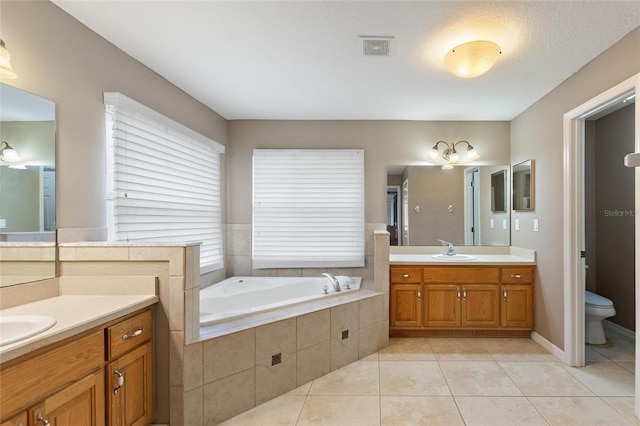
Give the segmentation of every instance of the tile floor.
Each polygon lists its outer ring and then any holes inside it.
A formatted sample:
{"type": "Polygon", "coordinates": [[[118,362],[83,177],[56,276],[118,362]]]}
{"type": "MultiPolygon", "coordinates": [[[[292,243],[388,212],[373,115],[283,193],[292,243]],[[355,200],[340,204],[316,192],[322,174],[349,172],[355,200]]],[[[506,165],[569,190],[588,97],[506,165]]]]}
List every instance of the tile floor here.
{"type": "Polygon", "coordinates": [[[581,368],[568,367],[530,339],[502,338],[391,338],[390,346],[368,357],[306,384],[286,394],[226,421],[223,425],[296,425],[441,425],[640,425],[633,415],[634,393],[634,343],[625,336],[608,332],[609,342],[601,346],[586,346],[587,367],[581,368]]]}

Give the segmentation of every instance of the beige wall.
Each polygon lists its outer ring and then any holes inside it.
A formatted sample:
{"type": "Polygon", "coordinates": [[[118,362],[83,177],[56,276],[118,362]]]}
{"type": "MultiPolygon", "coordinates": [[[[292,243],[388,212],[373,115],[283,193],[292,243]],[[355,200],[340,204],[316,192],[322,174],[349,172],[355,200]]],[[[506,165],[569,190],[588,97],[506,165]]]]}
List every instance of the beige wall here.
{"type": "Polygon", "coordinates": [[[424,165],[428,153],[438,140],[453,142],[468,140],[477,150],[482,157],[477,164],[509,164],[509,123],[492,121],[474,122],[404,121],[290,121],[238,120],[229,122],[229,139],[233,141],[228,150],[228,223],[236,224],[251,223],[251,208],[252,150],[256,148],[356,148],[365,150],[365,223],[386,223],[386,205],[387,165],[424,165]]]}
{"type": "MultiPolygon", "coordinates": [[[[8,80],[8,84],[49,99],[56,103],[57,123],[57,203],[57,228],[105,228],[105,147],[104,108],[102,95],[104,91],[118,91],[175,120],[225,145],[228,141],[226,120],[188,95],[148,68],[130,57],[48,1],[0,1],[0,21],[1,35],[12,55],[12,64],[19,78],[8,80]]],[[[82,239],[83,232],[73,232],[82,239]]]]}
{"type": "Polygon", "coordinates": [[[534,212],[514,212],[511,220],[520,219],[520,231],[512,231],[512,245],[536,250],[538,255],[535,299],[536,303],[536,332],[560,348],[564,349],[564,281],[563,272],[564,258],[562,238],[563,226],[563,114],[575,108],[640,71],[640,27],[625,37],[526,110],[511,122],[511,165],[530,159],[535,159],[536,174],[535,179],[536,203],[534,212]],[[533,233],[533,218],[539,218],[540,232],[533,233]]]}

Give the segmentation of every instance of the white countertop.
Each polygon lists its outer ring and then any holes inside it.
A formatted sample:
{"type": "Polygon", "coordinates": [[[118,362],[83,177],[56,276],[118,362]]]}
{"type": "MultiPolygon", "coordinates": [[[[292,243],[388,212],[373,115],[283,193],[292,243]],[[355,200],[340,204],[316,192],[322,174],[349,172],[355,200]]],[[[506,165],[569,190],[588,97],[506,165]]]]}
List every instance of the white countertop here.
{"type": "Polygon", "coordinates": [[[460,260],[444,260],[433,258],[434,255],[441,254],[445,251],[442,246],[400,246],[396,247],[390,247],[389,261],[390,265],[448,265],[453,266],[457,265],[461,266],[504,265],[536,265],[537,255],[534,250],[526,249],[515,247],[480,247],[464,246],[456,247],[456,252],[460,254],[466,254],[476,257],[476,259],[464,261],[460,260]]]}
{"type": "Polygon", "coordinates": [[[485,255],[479,254],[472,254],[477,259],[471,260],[459,261],[445,260],[441,260],[433,258],[433,254],[390,254],[388,262],[392,265],[432,265],[463,266],[502,265],[506,264],[523,265],[536,265],[535,259],[507,254],[489,254],[485,255]]]}
{"type": "Polygon", "coordinates": [[[56,324],[51,328],[35,336],[0,347],[0,363],[16,358],[48,345],[99,326],[115,319],[151,305],[159,301],[159,297],[154,295],[64,295],[17,306],[0,311],[0,316],[17,315],[48,315],[56,318],[56,324]]]}

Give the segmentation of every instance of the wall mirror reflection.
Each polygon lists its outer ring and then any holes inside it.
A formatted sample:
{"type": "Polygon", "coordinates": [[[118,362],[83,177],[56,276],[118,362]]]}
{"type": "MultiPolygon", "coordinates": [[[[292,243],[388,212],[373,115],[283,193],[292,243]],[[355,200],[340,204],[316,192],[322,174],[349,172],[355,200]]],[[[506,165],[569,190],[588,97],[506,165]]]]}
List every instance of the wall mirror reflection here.
{"type": "MultiPolygon", "coordinates": [[[[509,209],[505,206],[502,211],[492,211],[492,174],[501,173],[505,176],[509,176],[509,165],[462,167],[455,167],[451,170],[444,170],[438,166],[418,166],[394,165],[387,167],[387,228],[391,235],[391,245],[417,246],[430,245],[439,245],[438,239],[449,241],[455,245],[506,246],[510,245],[510,228],[509,209]]],[[[504,193],[509,194],[509,181],[504,178],[504,193]]]]}
{"type": "Polygon", "coordinates": [[[507,199],[506,184],[507,180],[506,175],[506,170],[502,170],[491,174],[491,212],[506,212],[507,208],[506,209],[507,204],[506,199],[507,199]]]}
{"type": "Polygon", "coordinates": [[[55,186],[55,141],[56,127],[54,102],[0,82],[0,247],[2,251],[2,264],[0,270],[0,285],[8,285],[48,278],[55,276],[56,201],[55,186]]]}
{"type": "Polygon", "coordinates": [[[534,160],[529,160],[513,166],[513,175],[512,179],[513,195],[513,210],[534,210],[534,160]]]}

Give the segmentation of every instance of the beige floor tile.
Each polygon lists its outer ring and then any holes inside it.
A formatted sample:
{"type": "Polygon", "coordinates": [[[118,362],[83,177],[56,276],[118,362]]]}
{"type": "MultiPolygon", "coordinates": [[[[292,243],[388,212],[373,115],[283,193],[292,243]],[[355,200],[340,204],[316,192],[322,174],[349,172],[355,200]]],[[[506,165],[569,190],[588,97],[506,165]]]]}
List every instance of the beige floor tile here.
{"type": "Polygon", "coordinates": [[[499,361],[554,361],[555,359],[541,346],[532,340],[525,338],[480,338],[479,341],[492,356],[494,360],[499,361]]]}
{"type": "Polygon", "coordinates": [[[631,361],[627,362],[626,361],[624,362],[616,362],[616,364],[628,371],[635,374],[635,361],[631,361]]]}
{"type": "Polygon", "coordinates": [[[263,426],[268,423],[269,426],[295,426],[301,412],[305,400],[305,396],[281,396],[256,407],[224,422],[220,425],[229,426],[263,426]]]}
{"type": "Polygon", "coordinates": [[[363,426],[380,426],[380,408],[379,397],[375,396],[308,396],[305,402],[296,426],[317,425],[321,425],[350,426],[354,425],[363,426]]]}
{"type": "Polygon", "coordinates": [[[377,352],[369,355],[359,360],[362,361],[371,361],[376,362],[379,360],[379,356],[378,352],[377,352]]]}
{"type": "Polygon", "coordinates": [[[381,396],[381,426],[430,425],[445,425],[449,426],[464,425],[462,418],[459,413],[454,400],[452,397],[434,396],[381,396]]]}
{"type": "Polygon", "coordinates": [[[425,396],[450,396],[451,393],[437,362],[433,361],[380,361],[380,395],[402,395],[425,396]]]}
{"type": "Polygon", "coordinates": [[[472,338],[430,338],[429,342],[438,360],[493,360],[490,354],[478,339],[472,338]]]}
{"type": "Polygon", "coordinates": [[[591,347],[586,345],[585,350],[585,360],[587,363],[600,362],[607,361],[607,358],[603,355],[596,351],[591,347]]]}
{"type": "Polygon", "coordinates": [[[566,371],[563,364],[559,363],[545,362],[501,362],[499,364],[511,378],[525,395],[530,396],[593,396],[592,392],[579,381],[566,371]]]}
{"type": "Polygon", "coordinates": [[[531,397],[529,400],[551,425],[581,425],[590,426],[601,425],[606,426],[627,425],[631,424],[624,417],[598,397],[531,397]]]}
{"type": "Polygon", "coordinates": [[[611,362],[602,362],[590,364],[581,368],[565,366],[563,367],[598,396],[633,396],[635,384],[634,381],[634,374],[624,369],[615,363],[611,362]]]}
{"type": "Polygon", "coordinates": [[[499,365],[495,362],[485,361],[443,361],[439,363],[451,391],[454,396],[522,396],[521,392],[515,384],[499,365]]]}
{"type": "Polygon", "coordinates": [[[516,425],[520,426],[549,425],[546,421],[529,401],[524,397],[454,397],[466,426],[483,425],[498,426],[503,425],[507,426],[516,425]]]}
{"type": "Polygon", "coordinates": [[[292,396],[304,396],[308,395],[312,382],[308,382],[308,383],[302,385],[286,393],[285,395],[292,396]]]}
{"type": "Polygon", "coordinates": [[[587,345],[587,346],[608,359],[614,361],[635,361],[635,344],[625,339],[607,339],[607,343],[603,345],[587,345]]]}
{"type": "Polygon", "coordinates": [[[391,338],[389,342],[389,346],[379,351],[379,360],[383,361],[394,360],[435,360],[435,356],[429,343],[426,338],[391,338]]]}
{"type": "Polygon", "coordinates": [[[379,395],[379,383],[378,362],[358,361],[341,368],[313,381],[308,395],[379,395]]]}
{"type": "Polygon", "coordinates": [[[603,397],[602,399],[610,406],[616,410],[620,414],[628,420],[635,425],[640,425],[640,419],[636,418],[634,413],[635,397],[603,397]]]}

